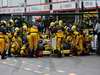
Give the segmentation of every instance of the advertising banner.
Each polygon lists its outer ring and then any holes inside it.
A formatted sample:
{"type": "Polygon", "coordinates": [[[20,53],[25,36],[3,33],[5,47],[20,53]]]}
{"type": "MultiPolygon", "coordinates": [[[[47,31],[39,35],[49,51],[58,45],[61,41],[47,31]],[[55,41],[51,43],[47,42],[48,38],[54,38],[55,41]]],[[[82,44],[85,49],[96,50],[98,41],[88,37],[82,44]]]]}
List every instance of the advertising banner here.
{"type": "Polygon", "coordinates": [[[12,8],[1,8],[0,10],[0,14],[4,14],[17,13],[24,13],[24,7],[16,7],[12,8]]]}
{"type": "Polygon", "coordinates": [[[8,0],[8,6],[24,6],[25,0],[8,0]]]}
{"type": "Polygon", "coordinates": [[[83,3],[84,8],[96,8],[96,0],[84,0],[83,3]]]}
{"type": "Polygon", "coordinates": [[[67,9],[65,10],[69,9],[67,10],[71,9],[75,9],[76,7],[76,2],[64,2],[60,3],[55,3],[51,6],[53,6],[53,10],[60,10],[67,9]]]}
{"type": "Polygon", "coordinates": [[[76,3],[74,2],[65,2],[64,4],[63,2],[61,8],[64,9],[75,9],[76,7],[76,3]]]}
{"type": "Polygon", "coordinates": [[[46,3],[50,0],[27,0],[27,5],[32,5],[37,4],[46,3]]]}
{"type": "Polygon", "coordinates": [[[58,10],[63,9],[61,7],[62,3],[54,3],[56,4],[52,4],[53,11],[54,10],[58,10]]]}
{"type": "Polygon", "coordinates": [[[40,11],[38,12],[45,11],[49,11],[49,5],[47,4],[45,5],[40,5],[28,6],[26,11],[29,12],[37,12],[40,11]]]}

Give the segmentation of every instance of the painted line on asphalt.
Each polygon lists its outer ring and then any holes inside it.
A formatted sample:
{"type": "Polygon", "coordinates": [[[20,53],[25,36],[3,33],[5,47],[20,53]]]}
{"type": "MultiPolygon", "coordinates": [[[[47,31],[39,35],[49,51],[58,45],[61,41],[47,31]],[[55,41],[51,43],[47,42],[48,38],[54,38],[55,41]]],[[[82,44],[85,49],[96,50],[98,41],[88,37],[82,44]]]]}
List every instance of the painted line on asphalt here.
{"type": "Polygon", "coordinates": [[[64,73],[64,71],[62,70],[57,70],[57,72],[64,73]]]}
{"type": "Polygon", "coordinates": [[[24,70],[31,71],[33,70],[29,68],[24,68],[24,70]]]}
{"type": "Polygon", "coordinates": [[[1,62],[4,64],[9,64],[6,62],[1,62]]]}
{"type": "Polygon", "coordinates": [[[38,71],[33,71],[36,73],[42,73],[44,72],[38,71]]]}
{"type": "Polygon", "coordinates": [[[39,67],[43,67],[41,65],[37,65],[39,67]]]}
{"type": "Polygon", "coordinates": [[[7,62],[1,62],[4,64],[11,66],[15,66],[15,64],[11,64],[7,62]]]}

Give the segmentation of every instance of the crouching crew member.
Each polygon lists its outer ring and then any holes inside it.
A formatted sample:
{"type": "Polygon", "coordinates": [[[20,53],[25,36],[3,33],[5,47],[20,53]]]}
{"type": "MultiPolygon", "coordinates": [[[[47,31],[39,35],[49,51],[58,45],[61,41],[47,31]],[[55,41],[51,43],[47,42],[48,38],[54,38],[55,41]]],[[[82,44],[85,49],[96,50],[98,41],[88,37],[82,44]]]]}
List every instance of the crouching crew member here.
{"type": "Polygon", "coordinates": [[[24,25],[22,29],[22,44],[23,44],[21,48],[20,55],[23,56],[28,56],[29,51],[28,50],[28,46],[27,35],[28,35],[27,30],[27,28],[28,30],[27,25],[24,25]]]}
{"type": "Polygon", "coordinates": [[[20,49],[22,45],[22,41],[19,35],[19,28],[17,26],[15,29],[15,32],[12,38],[11,47],[11,53],[14,55],[18,55],[16,56],[20,55],[20,49]]]}
{"type": "Polygon", "coordinates": [[[6,52],[7,48],[8,40],[5,34],[5,30],[0,28],[0,49],[1,59],[5,59],[6,57],[6,52]]]}
{"type": "Polygon", "coordinates": [[[64,30],[63,32],[64,29],[62,20],[60,20],[59,23],[56,34],[56,40],[57,46],[56,46],[58,51],[57,52],[58,56],[62,56],[62,52],[61,54],[62,46],[61,48],[62,44],[62,41],[64,37],[64,30]]]}

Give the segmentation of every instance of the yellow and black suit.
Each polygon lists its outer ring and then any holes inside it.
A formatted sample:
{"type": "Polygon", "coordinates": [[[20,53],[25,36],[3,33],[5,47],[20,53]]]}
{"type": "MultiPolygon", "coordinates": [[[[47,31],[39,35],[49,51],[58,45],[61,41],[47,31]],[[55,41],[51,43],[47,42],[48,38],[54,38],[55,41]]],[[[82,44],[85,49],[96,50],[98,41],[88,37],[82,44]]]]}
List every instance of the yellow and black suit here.
{"type": "Polygon", "coordinates": [[[27,36],[27,32],[23,32],[22,35],[22,45],[20,53],[21,56],[28,56],[29,51],[28,48],[28,41],[27,36]]]}
{"type": "Polygon", "coordinates": [[[36,27],[31,27],[30,30],[29,35],[27,36],[29,47],[31,51],[30,55],[33,56],[35,51],[36,51],[38,44],[39,39],[39,35],[38,28],[36,27]]]}
{"type": "Polygon", "coordinates": [[[56,50],[54,50],[54,54],[57,54],[58,57],[61,57],[62,55],[62,43],[64,36],[64,32],[62,30],[58,30],[55,37],[56,37],[56,50]]]}
{"type": "Polygon", "coordinates": [[[72,37],[72,43],[71,41],[72,49],[72,53],[73,55],[77,55],[77,48],[78,44],[79,32],[75,31],[74,30],[72,37]]]}
{"type": "Polygon", "coordinates": [[[64,32],[59,30],[56,34],[56,38],[57,46],[56,46],[59,51],[61,49],[62,41],[64,37],[64,32]]]}
{"type": "Polygon", "coordinates": [[[8,49],[8,39],[6,35],[1,32],[0,33],[0,50],[1,58],[4,59],[6,54],[6,50],[8,49]]]}
{"type": "Polygon", "coordinates": [[[79,55],[83,54],[83,53],[85,50],[84,45],[84,41],[85,39],[83,35],[81,34],[79,34],[76,39],[76,43],[77,53],[79,55]]]}
{"type": "MultiPolygon", "coordinates": [[[[19,55],[20,53],[20,49],[22,45],[22,41],[21,37],[17,36],[13,36],[12,38],[11,49],[11,53],[15,55],[19,55]]],[[[15,34],[17,34],[16,31],[15,34]]]]}

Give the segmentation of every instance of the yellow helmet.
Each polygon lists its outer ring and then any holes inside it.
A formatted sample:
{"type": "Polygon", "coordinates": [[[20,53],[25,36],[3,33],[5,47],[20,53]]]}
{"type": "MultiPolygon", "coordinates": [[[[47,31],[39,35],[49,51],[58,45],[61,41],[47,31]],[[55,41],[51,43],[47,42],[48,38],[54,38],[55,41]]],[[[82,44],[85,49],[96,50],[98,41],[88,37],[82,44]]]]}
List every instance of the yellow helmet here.
{"type": "Polygon", "coordinates": [[[1,24],[5,24],[6,26],[7,22],[5,20],[1,20],[1,24]]]}
{"type": "Polygon", "coordinates": [[[17,26],[15,29],[16,33],[17,32],[20,30],[17,26]]]}
{"type": "Polygon", "coordinates": [[[63,25],[63,21],[61,20],[59,20],[59,25],[63,25]]]}
{"type": "Polygon", "coordinates": [[[26,30],[27,30],[27,25],[24,25],[22,28],[26,30]]]}
{"type": "Polygon", "coordinates": [[[10,19],[9,22],[14,23],[13,19],[10,19]]]}
{"type": "Polygon", "coordinates": [[[71,29],[73,31],[75,31],[77,28],[74,24],[71,29]]]}
{"type": "Polygon", "coordinates": [[[14,26],[14,22],[13,19],[11,19],[8,21],[8,25],[6,26],[14,26]]]}
{"type": "Polygon", "coordinates": [[[67,30],[69,28],[66,26],[64,26],[64,29],[67,30]]]}
{"type": "Polygon", "coordinates": [[[51,22],[50,24],[50,28],[51,27],[55,25],[55,22],[51,22]]]}

